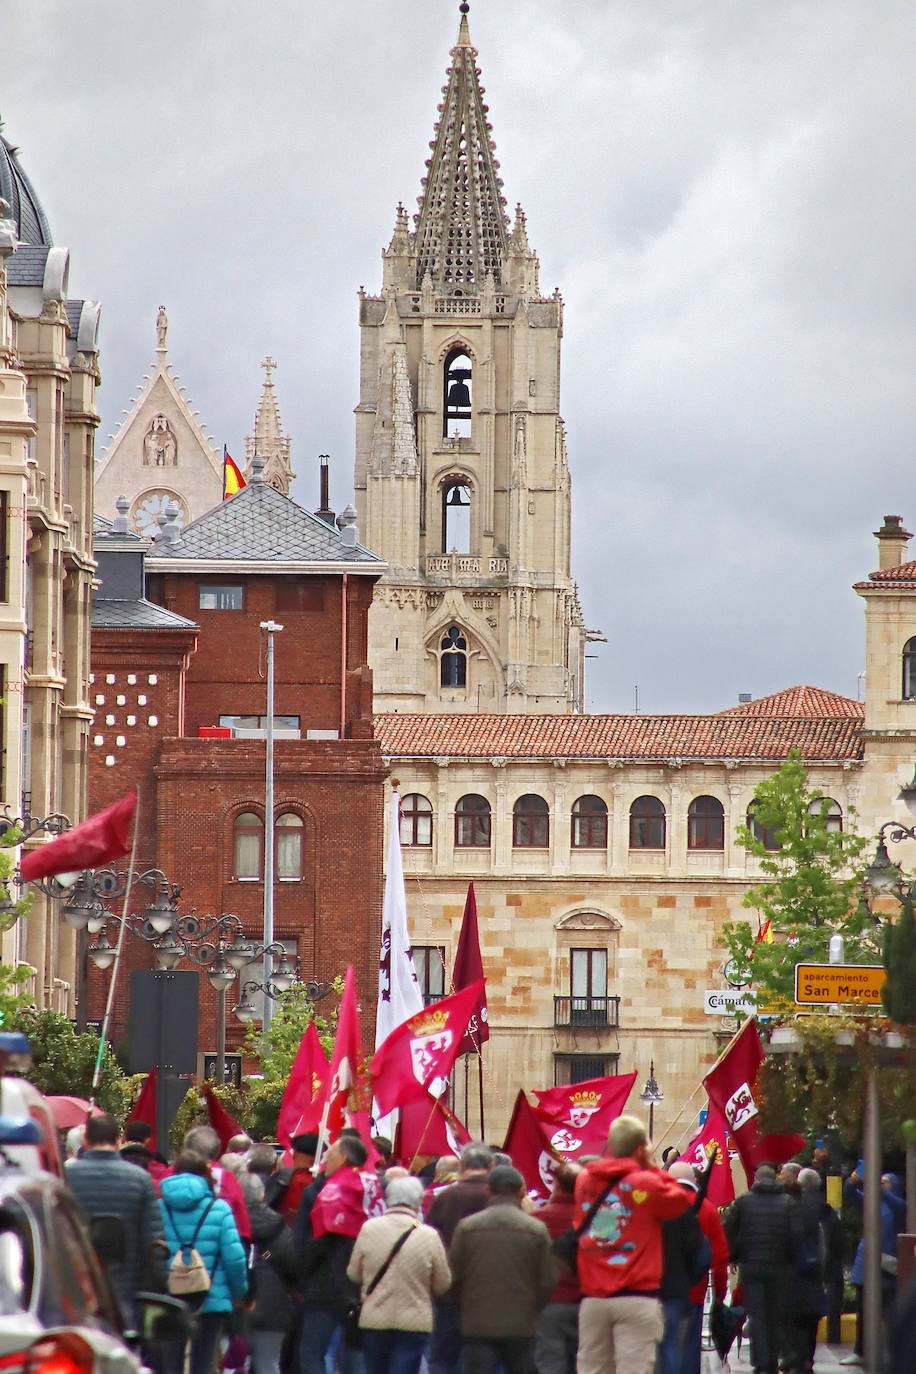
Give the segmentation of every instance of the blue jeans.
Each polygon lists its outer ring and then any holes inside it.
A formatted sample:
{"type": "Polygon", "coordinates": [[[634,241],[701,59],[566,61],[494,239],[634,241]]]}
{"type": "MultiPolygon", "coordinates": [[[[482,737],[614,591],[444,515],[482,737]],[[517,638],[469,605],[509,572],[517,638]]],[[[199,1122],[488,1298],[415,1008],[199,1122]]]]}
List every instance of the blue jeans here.
{"type": "Polygon", "coordinates": [[[680,1374],[683,1366],[682,1354],[684,1346],[686,1323],[691,1306],[688,1294],[682,1297],[662,1300],[663,1333],[657,1352],[656,1369],[659,1374],[680,1374]]]}
{"type": "MultiPolygon", "coordinates": [[[[299,1374],[326,1374],[325,1356],[335,1334],[342,1324],[341,1314],[335,1308],[316,1305],[306,1305],[303,1310],[298,1356],[299,1362],[299,1374]]],[[[339,1354],[339,1367],[342,1374],[363,1374],[365,1367],[361,1352],[352,1350],[342,1343],[339,1354]]]]}
{"type": "Polygon", "coordinates": [[[429,1333],[390,1329],[361,1328],[363,1351],[367,1374],[418,1374],[421,1359],[429,1338],[429,1333]]]}

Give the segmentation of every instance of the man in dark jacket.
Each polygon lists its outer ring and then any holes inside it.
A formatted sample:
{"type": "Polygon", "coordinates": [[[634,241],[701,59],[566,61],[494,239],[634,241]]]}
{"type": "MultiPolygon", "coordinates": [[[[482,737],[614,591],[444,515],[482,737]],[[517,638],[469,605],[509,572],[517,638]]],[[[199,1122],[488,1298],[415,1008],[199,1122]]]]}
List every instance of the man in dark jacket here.
{"type": "MultiPolygon", "coordinates": [[[[581,1289],[576,1273],[561,1265],[557,1285],[549,1301],[538,1315],[535,1344],[535,1364],[539,1374],[575,1374],[578,1346],[578,1324],[581,1289]]],[[[547,1228],[553,1240],[562,1236],[573,1223],[575,1208],[575,1183],[582,1166],[571,1162],[557,1164],[553,1177],[553,1186],[550,1200],[536,1212],[536,1216],[547,1228]]]]}
{"type": "Polygon", "coordinates": [[[787,1298],[783,1364],[786,1374],[812,1374],[815,1353],[818,1322],[827,1310],[827,1293],[825,1283],[825,1270],[828,1259],[843,1243],[842,1227],[836,1212],[827,1202],[820,1173],[812,1168],[802,1168],[797,1175],[798,1200],[796,1213],[797,1243],[794,1268],[787,1298]]]}
{"type": "MultiPolygon", "coordinates": [[[[487,1145],[474,1141],[463,1148],[461,1155],[459,1177],[455,1183],[435,1193],[426,1218],[427,1223],[438,1230],[448,1251],[456,1228],[462,1219],[483,1210],[488,1201],[487,1178],[492,1166],[493,1153],[487,1145]]],[[[451,1295],[434,1301],[434,1326],[428,1353],[429,1374],[456,1374],[461,1364],[462,1339],[457,1309],[451,1295]]]]}
{"type": "MultiPolygon", "coordinates": [[[[303,1193],[296,1218],[294,1246],[300,1268],[301,1314],[301,1334],[299,1342],[299,1374],[325,1374],[325,1355],[337,1328],[341,1326],[347,1309],[358,1297],[358,1291],[346,1274],[357,1231],[323,1229],[318,1235],[312,1222],[316,1201],[329,1180],[340,1170],[350,1170],[357,1174],[368,1158],[367,1147],[356,1135],[342,1135],[326,1152],[322,1162],[322,1171],[303,1193]]],[[[349,1354],[344,1348],[342,1368],[346,1374],[349,1354]]]]}
{"type": "Polygon", "coordinates": [[[796,1201],[778,1186],[773,1167],[762,1165],[756,1169],[753,1187],[732,1204],[724,1225],[731,1261],[738,1264],[750,1329],[751,1359],[755,1374],[777,1374],[787,1289],[793,1269],[797,1247],[796,1201]]]}
{"type": "Polygon", "coordinates": [[[148,1173],[121,1158],[118,1151],[119,1138],[117,1124],[109,1114],[89,1117],[85,1130],[86,1147],[80,1158],[70,1163],[66,1172],[66,1181],[96,1234],[101,1234],[101,1218],[113,1218],[116,1234],[109,1239],[109,1247],[122,1253],[114,1263],[106,1254],[105,1266],[121,1304],[126,1325],[131,1328],[135,1325],[134,1297],[141,1290],[165,1291],[167,1275],[167,1258],[161,1214],[154,1186],[148,1173]]]}
{"type": "Polygon", "coordinates": [[[463,1344],[463,1371],[469,1374],[534,1374],[534,1341],[537,1316],[554,1290],[558,1275],[549,1232],[543,1223],[521,1210],[526,1191],[523,1176],[510,1165],[499,1165],[488,1174],[488,1207],[462,1220],[456,1227],[449,1253],[454,1293],[458,1303],[463,1344]]]}

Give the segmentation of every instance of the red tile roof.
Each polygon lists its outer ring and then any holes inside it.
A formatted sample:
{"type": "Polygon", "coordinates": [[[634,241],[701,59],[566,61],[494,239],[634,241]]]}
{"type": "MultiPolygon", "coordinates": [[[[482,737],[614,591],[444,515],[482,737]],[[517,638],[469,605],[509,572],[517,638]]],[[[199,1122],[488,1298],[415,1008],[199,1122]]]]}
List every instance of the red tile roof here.
{"type": "Polygon", "coordinates": [[[875,585],[881,586],[889,583],[898,586],[902,584],[916,586],[916,560],[894,565],[870,573],[867,580],[854,584],[854,589],[873,589],[875,585]]]}
{"type": "Polygon", "coordinates": [[[864,704],[858,701],[825,689],[804,685],[799,685],[720,711],[718,715],[736,715],[773,717],[822,718],[864,718],[864,704]]]}
{"type": "Polygon", "coordinates": [[[782,761],[793,747],[808,761],[848,761],[861,757],[861,710],[845,714],[767,716],[725,713],[714,715],[580,715],[380,714],[375,717],[375,730],[385,756],[403,758],[441,757],[531,759],[567,758],[662,761],[713,760],[782,761]]]}

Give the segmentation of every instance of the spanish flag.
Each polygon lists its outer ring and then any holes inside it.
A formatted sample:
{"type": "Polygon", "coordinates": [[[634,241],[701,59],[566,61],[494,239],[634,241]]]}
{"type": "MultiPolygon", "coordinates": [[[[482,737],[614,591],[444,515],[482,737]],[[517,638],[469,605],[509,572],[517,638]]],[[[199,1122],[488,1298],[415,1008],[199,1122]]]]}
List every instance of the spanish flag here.
{"type": "Polygon", "coordinates": [[[247,485],[246,481],[239,468],[229,454],[227,449],[224,445],[223,482],[223,500],[235,494],[247,485]]]}

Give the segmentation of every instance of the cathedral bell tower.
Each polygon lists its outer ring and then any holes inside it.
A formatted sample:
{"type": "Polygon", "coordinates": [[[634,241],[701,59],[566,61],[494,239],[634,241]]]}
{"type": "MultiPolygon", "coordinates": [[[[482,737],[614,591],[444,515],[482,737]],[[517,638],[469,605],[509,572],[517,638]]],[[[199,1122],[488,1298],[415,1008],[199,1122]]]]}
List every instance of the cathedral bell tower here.
{"type": "Polygon", "coordinates": [[[384,253],[381,295],[360,294],[361,380],[356,429],[355,486],[359,521],[367,546],[385,557],[390,569],[377,587],[370,615],[370,661],[373,665],[376,711],[563,712],[582,708],[585,631],[570,573],[570,482],[559,396],[562,301],[558,291],[544,299],[538,288],[538,258],[529,246],[524,213],[519,205],[509,226],[476,52],[470,41],[466,3],[461,3],[461,21],[412,229],[400,204],[391,241],[384,253]]]}

